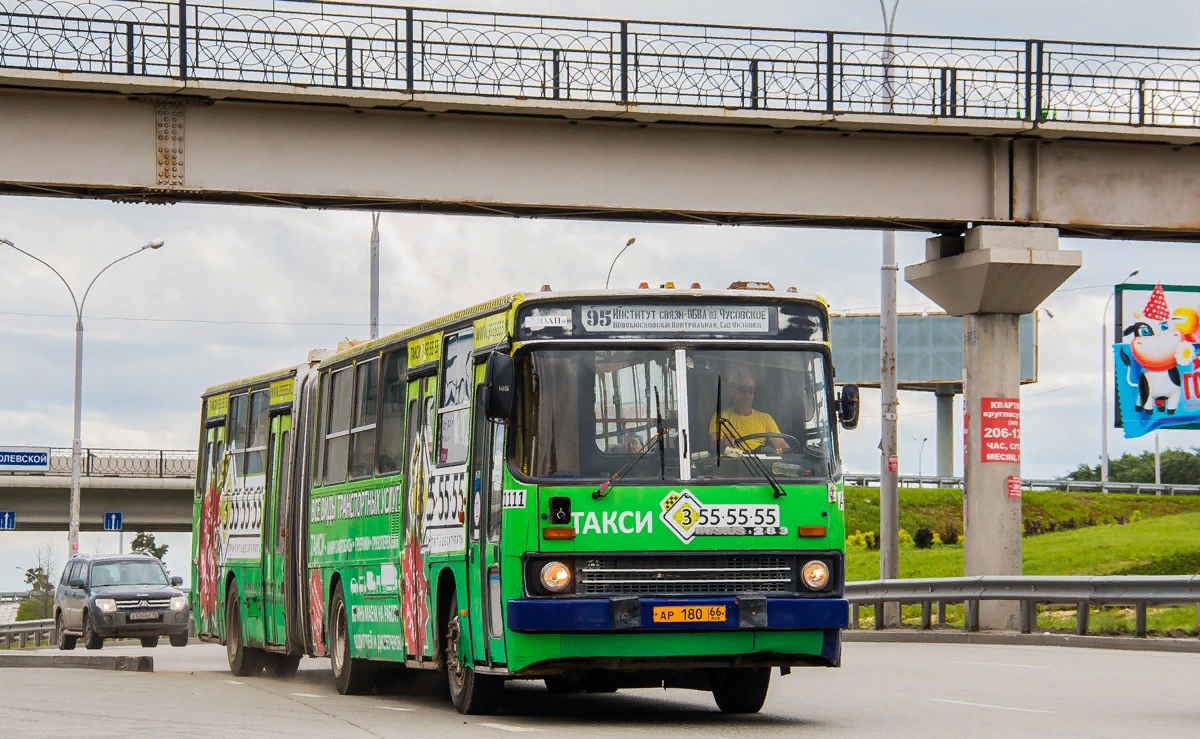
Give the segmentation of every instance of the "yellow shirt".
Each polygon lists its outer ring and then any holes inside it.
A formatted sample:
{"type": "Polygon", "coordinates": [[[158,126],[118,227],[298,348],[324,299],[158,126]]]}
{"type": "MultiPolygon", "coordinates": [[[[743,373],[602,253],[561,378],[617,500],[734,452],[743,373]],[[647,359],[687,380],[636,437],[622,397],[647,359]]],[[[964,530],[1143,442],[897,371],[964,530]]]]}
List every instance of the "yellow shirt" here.
{"type": "MultiPolygon", "coordinates": [[[[729,408],[721,411],[721,417],[726,419],[739,438],[755,434],[770,433],[780,433],[778,426],[770,414],[753,409],[749,415],[742,415],[733,409],[729,408]]],[[[714,413],[710,426],[710,434],[714,434],[721,438],[728,434],[729,428],[717,429],[717,417],[714,413]]],[[[763,438],[749,440],[745,443],[751,449],[755,449],[763,444],[763,438]]]]}

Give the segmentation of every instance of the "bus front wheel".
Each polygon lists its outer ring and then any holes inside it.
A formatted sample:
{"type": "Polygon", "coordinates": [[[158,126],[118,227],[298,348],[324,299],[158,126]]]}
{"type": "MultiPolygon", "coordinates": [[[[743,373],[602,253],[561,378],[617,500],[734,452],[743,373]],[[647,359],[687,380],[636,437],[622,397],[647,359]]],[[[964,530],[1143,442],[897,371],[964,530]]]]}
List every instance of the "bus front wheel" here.
{"type": "Polygon", "coordinates": [[[342,587],[339,582],[335,589],[330,611],[331,615],[331,633],[333,642],[330,646],[330,656],[335,679],[335,684],[339,693],[345,695],[364,695],[370,693],[374,685],[374,671],[369,661],[352,657],[348,621],[348,612],[342,587]]]}
{"type": "Polygon", "coordinates": [[[447,681],[452,702],[458,713],[473,715],[488,715],[496,712],[503,687],[503,679],[490,675],[481,675],[463,662],[459,651],[463,636],[463,627],[455,590],[451,590],[448,600],[449,610],[443,636],[447,681]]]}
{"type": "Polygon", "coordinates": [[[770,668],[736,668],[723,671],[714,676],[713,693],[716,704],[723,713],[756,713],[760,711],[765,702],[770,680],[770,668]]]}

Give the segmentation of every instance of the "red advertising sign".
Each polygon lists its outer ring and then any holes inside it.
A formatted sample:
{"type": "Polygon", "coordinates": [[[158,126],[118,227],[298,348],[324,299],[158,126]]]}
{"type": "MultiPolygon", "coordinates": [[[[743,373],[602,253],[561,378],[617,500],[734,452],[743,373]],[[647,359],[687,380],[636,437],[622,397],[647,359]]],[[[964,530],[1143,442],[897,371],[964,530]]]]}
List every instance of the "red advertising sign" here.
{"type": "Polygon", "coordinates": [[[1020,402],[1018,398],[982,398],[980,415],[982,463],[1020,463],[1020,402]]]}
{"type": "Polygon", "coordinates": [[[887,461],[888,467],[888,472],[898,472],[899,467],[898,460],[898,456],[889,456],[887,461]]]}
{"type": "Polygon", "coordinates": [[[1008,498],[1021,498],[1022,491],[1021,484],[1021,478],[1018,476],[1010,476],[1007,478],[1008,498]]]}

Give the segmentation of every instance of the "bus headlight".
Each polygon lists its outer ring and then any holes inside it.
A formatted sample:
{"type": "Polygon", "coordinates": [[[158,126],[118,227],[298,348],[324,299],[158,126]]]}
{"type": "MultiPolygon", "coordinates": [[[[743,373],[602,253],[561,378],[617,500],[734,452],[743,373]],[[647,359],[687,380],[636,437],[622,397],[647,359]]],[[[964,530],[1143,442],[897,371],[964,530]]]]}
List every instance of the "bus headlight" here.
{"type": "Polygon", "coordinates": [[[564,563],[557,561],[551,561],[542,567],[540,573],[541,585],[550,593],[560,593],[566,591],[572,584],[572,574],[570,568],[564,563]]]}
{"type": "Polygon", "coordinates": [[[816,590],[820,590],[828,585],[830,578],[830,574],[828,566],[823,562],[819,560],[812,560],[803,565],[801,573],[803,582],[809,589],[816,590]]]}

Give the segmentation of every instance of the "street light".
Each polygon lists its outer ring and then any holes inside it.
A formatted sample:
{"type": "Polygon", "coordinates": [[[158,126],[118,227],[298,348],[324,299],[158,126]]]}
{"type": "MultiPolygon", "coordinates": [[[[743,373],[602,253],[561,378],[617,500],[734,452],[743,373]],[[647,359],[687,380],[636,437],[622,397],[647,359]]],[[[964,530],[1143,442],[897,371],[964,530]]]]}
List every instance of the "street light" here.
{"type": "MultiPolygon", "coordinates": [[[[920,437],[920,443],[918,459],[918,478],[922,477],[923,463],[923,450],[925,445],[928,440],[928,437],[920,437]]],[[[912,437],[914,441],[918,440],[918,436],[914,434],[912,437]]]]}
{"type": "Polygon", "coordinates": [[[9,239],[0,237],[0,242],[33,259],[49,269],[56,275],[68,290],[74,304],[77,318],[76,327],[74,389],[74,427],[72,447],[72,482],[70,504],[69,540],[71,553],[78,552],[81,455],[82,365],[83,335],[83,309],[91,289],[102,274],[114,265],[148,249],[158,249],[164,245],[164,241],[160,239],[148,243],[136,250],[111,262],[103,268],[92,278],[84,292],[82,300],[77,299],[74,291],[64,277],[52,266],[40,258],[18,247],[9,239]]]}
{"type": "MultiPolygon", "coordinates": [[[[1102,425],[1102,458],[1100,474],[1102,483],[1106,483],[1108,479],[1108,405],[1107,386],[1109,349],[1107,335],[1107,320],[1109,307],[1116,292],[1115,288],[1110,293],[1106,302],[1102,318],[1102,425]]],[[[1140,270],[1135,269],[1117,285],[1123,284],[1133,277],[1139,274],[1140,270]]]]}
{"type": "Polygon", "coordinates": [[[623,253],[627,249],[636,242],[636,237],[630,237],[627,241],[622,249],[618,253],[610,265],[607,278],[606,277],[605,289],[608,289],[611,278],[611,275],[616,262],[623,253]]]}

